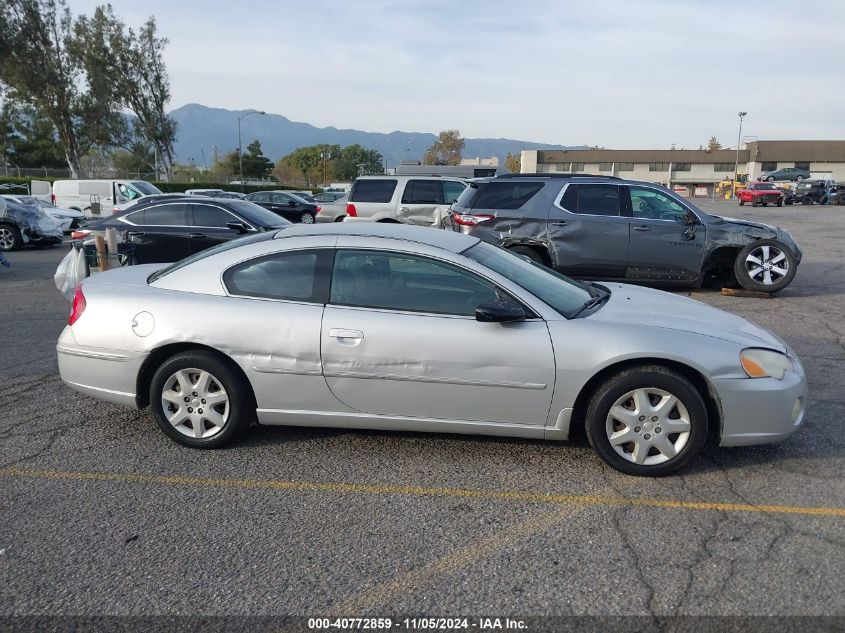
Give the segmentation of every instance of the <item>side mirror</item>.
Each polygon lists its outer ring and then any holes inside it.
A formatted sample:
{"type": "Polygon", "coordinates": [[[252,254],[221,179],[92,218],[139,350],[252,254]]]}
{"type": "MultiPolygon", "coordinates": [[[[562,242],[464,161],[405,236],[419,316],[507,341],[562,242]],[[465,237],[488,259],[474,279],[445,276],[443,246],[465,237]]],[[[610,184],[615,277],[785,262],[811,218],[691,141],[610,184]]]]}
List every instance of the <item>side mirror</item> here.
{"type": "Polygon", "coordinates": [[[521,321],[525,319],[527,315],[523,307],[516,303],[511,301],[491,301],[480,304],[475,311],[475,317],[478,322],[498,322],[500,323],[521,321]]]}
{"type": "Polygon", "coordinates": [[[241,222],[233,221],[227,223],[227,228],[236,231],[240,234],[245,234],[248,230],[246,225],[241,222]]]}
{"type": "Polygon", "coordinates": [[[295,201],[291,200],[288,201],[288,206],[289,206],[293,207],[297,205],[297,203],[295,201]]]}
{"type": "Polygon", "coordinates": [[[682,220],[685,224],[692,226],[698,224],[698,220],[696,216],[688,210],[683,213],[682,220]]]}

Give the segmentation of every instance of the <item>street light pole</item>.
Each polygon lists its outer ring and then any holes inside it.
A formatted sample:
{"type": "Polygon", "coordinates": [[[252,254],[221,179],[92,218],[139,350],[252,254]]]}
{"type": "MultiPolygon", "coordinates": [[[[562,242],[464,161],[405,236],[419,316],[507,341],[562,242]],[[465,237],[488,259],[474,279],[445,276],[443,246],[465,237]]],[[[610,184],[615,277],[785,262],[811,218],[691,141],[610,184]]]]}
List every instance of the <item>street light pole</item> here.
{"type": "Polygon", "coordinates": [[[244,181],[242,157],[241,123],[242,119],[252,114],[264,115],[265,111],[259,111],[251,110],[238,117],[238,146],[239,168],[241,192],[244,192],[244,181]]]}
{"type": "Polygon", "coordinates": [[[736,185],[738,177],[738,167],[742,125],[743,119],[748,113],[744,111],[738,112],[739,120],[739,126],[738,139],[736,151],[735,171],[731,197],[736,197],[736,185]]]}

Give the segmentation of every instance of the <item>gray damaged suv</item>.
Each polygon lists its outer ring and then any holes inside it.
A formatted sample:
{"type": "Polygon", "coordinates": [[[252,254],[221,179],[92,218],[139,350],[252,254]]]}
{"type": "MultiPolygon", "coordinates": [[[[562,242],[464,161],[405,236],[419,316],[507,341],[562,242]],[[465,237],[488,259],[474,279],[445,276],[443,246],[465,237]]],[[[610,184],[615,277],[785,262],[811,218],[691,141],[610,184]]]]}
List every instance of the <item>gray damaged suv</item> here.
{"type": "Polygon", "coordinates": [[[774,226],[708,214],[660,185],[611,177],[582,175],[512,174],[475,180],[451,207],[451,228],[504,247],[574,277],[589,279],[618,279],[636,283],[665,286],[699,286],[706,282],[737,283],[747,289],[768,292],[783,290],[793,279],[803,254],[789,232],[774,226]]]}

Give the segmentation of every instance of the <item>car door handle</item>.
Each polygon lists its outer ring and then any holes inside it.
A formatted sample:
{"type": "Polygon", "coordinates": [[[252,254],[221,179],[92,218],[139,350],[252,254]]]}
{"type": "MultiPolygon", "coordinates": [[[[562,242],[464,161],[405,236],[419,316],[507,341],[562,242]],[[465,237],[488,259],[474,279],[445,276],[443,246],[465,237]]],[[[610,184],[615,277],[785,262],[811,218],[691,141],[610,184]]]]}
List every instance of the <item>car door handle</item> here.
{"type": "Polygon", "coordinates": [[[126,237],[139,237],[145,235],[145,233],[144,232],[134,231],[127,231],[126,235],[128,236],[126,237]]]}
{"type": "Polygon", "coordinates": [[[357,330],[333,328],[329,332],[330,337],[341,339],[362,339],[364,336],[364,332],[357,330]]]}
{"type": "Polygon", "coordinates": [[[203,239],[207,238],[207,234],[197,233],[190,233],[188,238],[195,239],[203,239]]]}
{"type": "Polygon", "coordinates": [[[639,226],[637,227],[633,227],[633,230],[643,232],[651,231],[651,227],[645,226],[639,226]]]}
{"type": "Polygon", "coordinates": [[[569,222],[561,220],[559,221],[555,221],[551,222],[552,225],[561,227],[562,226],[567,226],[569,222]]]}
{"type": "Polygon", "coordinates": [[[410,211],[408,207],[402,207],[398,210],[401,212],[408,212],[410,211]]]}

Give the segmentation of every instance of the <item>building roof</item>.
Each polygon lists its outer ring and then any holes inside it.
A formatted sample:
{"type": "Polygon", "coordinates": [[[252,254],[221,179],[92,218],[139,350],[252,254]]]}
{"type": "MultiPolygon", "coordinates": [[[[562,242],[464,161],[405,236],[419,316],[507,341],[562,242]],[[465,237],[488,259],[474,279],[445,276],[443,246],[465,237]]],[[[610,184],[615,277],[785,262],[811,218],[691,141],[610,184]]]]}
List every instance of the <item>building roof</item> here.
{"type": "MultiPolygon", "coordinates": [[[[588,163],[615,162],[650,163],[654,162],[715,163],[734,163],[736,159],[736,150],[689,150],[681,149],[657,150],[624,150],[602,149],[590,149],[586,150],[538,150],[537,163],[543,164],[571,162],[588,163]]],[[[747,161],[749,154],[748,150],[740,150],[739,162],[747,161]]]]}
{"type": "Polygon", "coordinates": [[[754,141],[747,144],[751,160],[758,161],[772,161],[845,162],[845,140],[805,140],[783,141],[771,140],[773,141],[754,141]]]}

